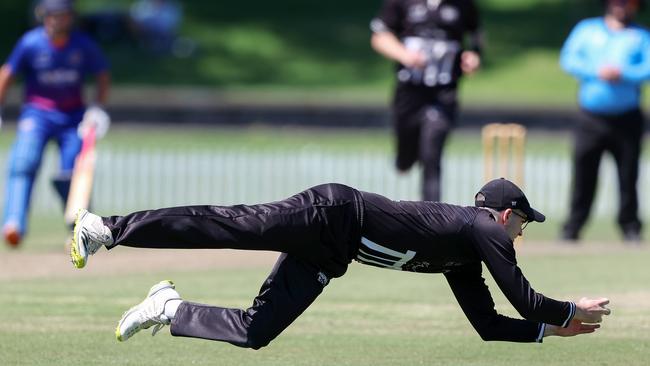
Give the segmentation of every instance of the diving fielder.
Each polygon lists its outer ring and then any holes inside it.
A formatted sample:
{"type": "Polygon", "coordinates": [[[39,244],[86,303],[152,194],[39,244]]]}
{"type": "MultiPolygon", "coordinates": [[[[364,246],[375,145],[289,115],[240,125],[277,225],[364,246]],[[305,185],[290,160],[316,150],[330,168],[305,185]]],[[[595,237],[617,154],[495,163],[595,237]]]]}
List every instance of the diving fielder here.
{"type": "Polygon", "coordinates": [[[341,277],[352,260],[375,267],[424,273],[443,273],[467,318],[483,339],[518,342],[541,342],[543,337],[552,335],[567,336],[595,332],[603,315],[608,315],[607,299],[583,299],[576,303],[551,299],[533,290],[517,265],[513,241],[530,221],[543,222],[546,217],[531,207],[523,192],[507,179],[497,179],[486,184],[475,196],[476,207],[462,207],[443,203],[398,201],[338,184],[325,184],[311,188],[282,201],[258,205],[214,206],[189,206],[137,212],[124,216],[100,217],[81,209],[78,215],[71,245],[72,262],[80,269],[86,265],[88,257],[104,245],[108,250],[119,245],[146,248],[178,248],[187,249],[224,248],[283,252],[249,309],[232,309],[183,301],[171,281],[163,281],[153,286],[145,300],[125,313],[116,330],[117,340],[124,341],[139,331],[155,325],[154,332],[164,325],[171,325],[171,335],[225,341],[237,346],[258,349],[267,345],[297,318],[321,293],[331,279],[341,277]],[[514,319],[498,314],[482,274],[483,262],[501,290],[524,319],[514,319]]]}

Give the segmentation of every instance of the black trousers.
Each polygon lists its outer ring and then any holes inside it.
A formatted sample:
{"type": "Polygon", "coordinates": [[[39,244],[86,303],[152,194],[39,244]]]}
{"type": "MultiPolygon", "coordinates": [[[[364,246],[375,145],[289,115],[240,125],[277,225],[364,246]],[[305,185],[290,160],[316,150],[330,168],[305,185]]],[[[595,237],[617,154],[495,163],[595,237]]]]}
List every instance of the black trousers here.
{"type": "Polygon", "coordinates": [[[456,86],[438,87],[429,87],[404,83],[398,83],[393,102],[394,124],[397,146],[396,166],[398,170],[405,171],[411,168],[415,162],[419,161],[423,169],[422,196],[424,200],[433,201],[440,201],[441,195],[441,165],[444,145],[448,135],[456,120],[457,108],[456,86]]]}
{"type": "Polygon", "coordinates": [[[330,279],[342,276],[356,254],[360,240],[363,215],[363,205],[360,193],[352,188],[337,184],[326,184],[311,188],[285,200],[266,204],[228,206],[188,206],[137,212],[128,215],[102,218],[110,229],[115,241],[114,246],[120,245],[144,248],[216,249],[220,248],[275,251],[282,253],[249,309],[233,309],[187,302],[181,304],[171,325],[172,335],[225,341],[238,346],[257,349],[266,345],[295,320],[319,295],[330,279]]]}
{"type": "Polygon", "coordinates": [[[644,120],[641,110],[637,109],[624,114],[615,116],[596,115],[583,111],[583,117],[575,130],[573,180],[569,216],[564,226],[564,232],[567,237],[578,237],[580,231],[587,220],[591,209],[597,185],[597,180],[601,158],[604,152],[609,152],[613,157],[616,163],[618,176],[619,202],[617,221],[623,233],[639,233],[641,229],[641,224],[638,214],[638,203],[637,184],[644,120]]]}

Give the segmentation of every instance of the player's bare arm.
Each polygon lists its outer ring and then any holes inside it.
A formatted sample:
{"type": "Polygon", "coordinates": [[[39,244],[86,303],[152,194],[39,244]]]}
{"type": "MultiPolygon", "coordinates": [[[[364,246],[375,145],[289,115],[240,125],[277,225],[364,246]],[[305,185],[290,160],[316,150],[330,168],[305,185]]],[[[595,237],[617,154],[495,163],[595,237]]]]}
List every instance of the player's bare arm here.
{"type": "Polygon", "coordinates": [[[477,51],[472,51],[468,50],[461,53],[461,68],[464,74],[472,74],[479,69],[481,64],[481,60],[480,56],[477,51]]]}
{"type": "Polygon", "coordinates": [[[111,83],[110,73],[107,71],[102,71],[96,75],[96,91],[95,104],[88,107],[81,122],[78,127],[78,133],[81,138],[84,139],[90,128],[94,128],[94,133],[98,139],[103,138],[109,129],[111,120],[109,114],[105,111],[104,107],[108,100],[111,83]]]}
{"type": "Polygon", "coordinates": [[[3,121],[2,118],[2,107],[4,103],[8,89],[12,82],[13,78],[11,70],[9,66],[5,64],[0,69],[0,129],[3,121]]]}
{"type": "Polygon", "coordinates": [[[13,74],[9,65],[4,64],[0,69],[0,107],[4,103],[6,96],[8,90],[13,80],[13,74]]]}
{"type": "Polygon", "coordinates": [[[103,106],[108,102],[109,92],[110,92],[111,80],[110,74],[108,71],[104,71],[97,74],[96,79],[96,103],[103,106]]]}
{"type": "Polygon", "coordinates": [[[388,31],[374,32],[371,39],[371,44],[374,50],[391,60],[398,62],[407,67],[414,68],[423,68],[426,64],[426,57],[422,53],[414,51],[408,50],[398,38],[392,33],[388,31]]]}

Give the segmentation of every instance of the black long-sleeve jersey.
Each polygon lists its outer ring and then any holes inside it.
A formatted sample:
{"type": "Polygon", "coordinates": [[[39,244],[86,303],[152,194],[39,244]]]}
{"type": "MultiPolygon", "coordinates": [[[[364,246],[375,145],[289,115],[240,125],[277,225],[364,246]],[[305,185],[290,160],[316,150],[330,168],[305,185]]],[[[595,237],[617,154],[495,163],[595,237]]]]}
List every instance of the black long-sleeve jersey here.
{"type": "Polygon", "coordinates": [[[444,274],[459,304],[472,325],[484,340],[499,340],[521,342],[541,341],[546,323],[566,327],[575,314],[575,303],[554,300],[534,291],[517,265],[513,243],[502,226],[497,223],[489,211],[474,207],[464,207],[441,203],[422,201],[393,201],[377,194],[361,192],[364,203],[364,210],[361,243],[355,260],[364,264],[406,271],[444,274]],[[482,263],[484,263],[505,296],[525,320],[510,318],[497,313],[491,295],[482,275],[482,263]]]}

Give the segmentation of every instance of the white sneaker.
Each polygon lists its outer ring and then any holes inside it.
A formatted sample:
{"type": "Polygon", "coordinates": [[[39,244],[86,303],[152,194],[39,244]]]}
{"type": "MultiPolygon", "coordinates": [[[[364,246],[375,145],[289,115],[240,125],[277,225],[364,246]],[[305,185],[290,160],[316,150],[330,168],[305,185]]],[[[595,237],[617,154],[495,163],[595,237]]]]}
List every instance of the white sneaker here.
{"type": "Polygon", "coordinates": [[[171,300],[182,300],[175,287],[172,281],[166,280],[158,283],[151,288],[146,298],[139,304],[126,311],[119,322],[115,332],[117,340],[121,342],[125,341],[138,332],[143,329],[147,329],[155,325],[152,334],[155,335],[163,326],[171,324],[171,319],[164,315],[165,304],[171,300]]]}
{"type": "Polygon", "coordinates": [[[104,225],[100,216],[91,213],[85,209],[80,209],[77,214],[72,239],[70,246],[70,256],[75,267],[82,268],[86,265],[88,256],[94,254],[100,247],[113,244],[112,234],[108,227],[104,225]]]}

